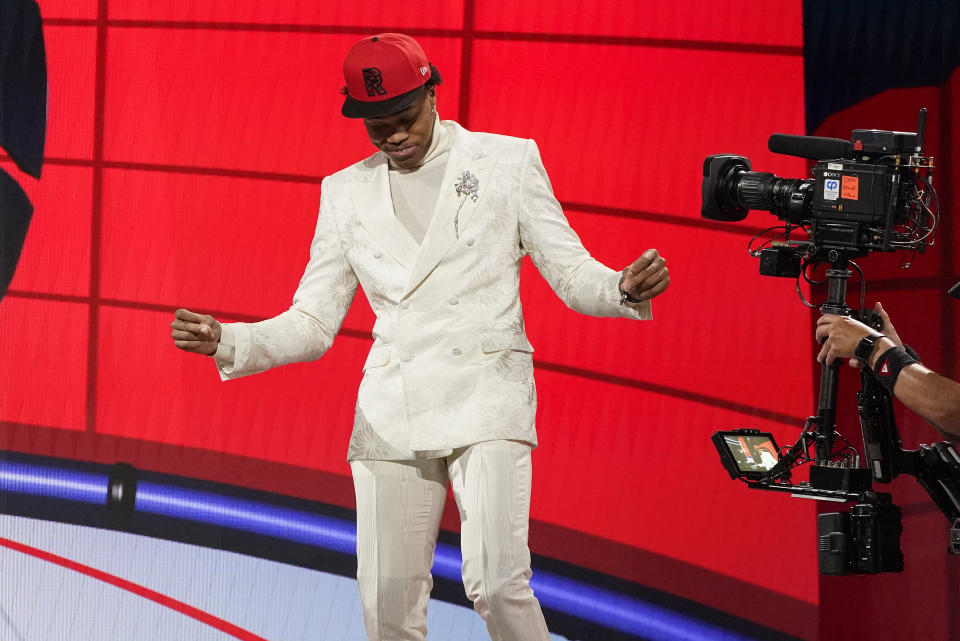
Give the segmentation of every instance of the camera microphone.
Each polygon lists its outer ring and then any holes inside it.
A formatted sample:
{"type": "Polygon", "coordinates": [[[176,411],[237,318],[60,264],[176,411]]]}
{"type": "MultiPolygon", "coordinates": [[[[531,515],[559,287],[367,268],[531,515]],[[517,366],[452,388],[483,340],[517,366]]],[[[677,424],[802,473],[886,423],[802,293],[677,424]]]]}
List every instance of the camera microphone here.
{"type": "Polygon", "coordinates": [[[815,160],[826,160],[853,157],[853,146],[850,141],[835,138],[781,134],[775,133],[770,136],[768,142],[768,148],[771,152],[815,160]]]}

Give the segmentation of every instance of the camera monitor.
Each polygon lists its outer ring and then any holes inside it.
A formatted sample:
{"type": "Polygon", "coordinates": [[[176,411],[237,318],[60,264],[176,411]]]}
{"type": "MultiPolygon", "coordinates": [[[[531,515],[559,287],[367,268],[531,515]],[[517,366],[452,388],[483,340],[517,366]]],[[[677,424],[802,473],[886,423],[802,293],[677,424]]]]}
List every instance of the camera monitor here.
{"type": "Polygon", "coordinates": [[[748,480],[759,480],[769,473],[779,460],[779,449],[771,433],[750,429],[738,429],[740,430],[722,431],[715,432],[712,439],[720,455],[722,463],[732,478],[742,478],[748,480]]]}

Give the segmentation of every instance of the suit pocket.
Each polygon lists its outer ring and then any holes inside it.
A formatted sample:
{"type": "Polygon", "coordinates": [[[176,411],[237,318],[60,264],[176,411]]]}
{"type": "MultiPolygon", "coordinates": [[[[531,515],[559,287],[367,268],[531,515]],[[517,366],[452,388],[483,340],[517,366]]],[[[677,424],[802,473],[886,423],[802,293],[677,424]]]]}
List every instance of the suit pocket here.
{"type": "Polygon", "coordinates": [[[492,353],[507,350],[513,350],[531,353],[535,350],[527,338],[524,332],[512,330],[497,330],[482,332],[479,335],[480,345],[482,353],[492,353]]]}
{"type": "Polygon", "coordinates": [[[372,347],[363,366],[363,371],[373,368],[381,367],[387,364],[390,360],[391,346],[372,347]]]}

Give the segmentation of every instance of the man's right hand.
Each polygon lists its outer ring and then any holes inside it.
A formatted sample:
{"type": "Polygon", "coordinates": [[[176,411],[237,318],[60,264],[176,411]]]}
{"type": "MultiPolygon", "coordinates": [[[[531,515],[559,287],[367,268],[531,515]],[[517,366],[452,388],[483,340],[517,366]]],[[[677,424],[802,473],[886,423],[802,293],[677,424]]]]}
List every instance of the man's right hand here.
{"type": "Polygon", "coordinates": [[[171,334],[176,347],[185,351],[210,356],[215,355],[221,336],[221,324],[211,316],[198,314],[185,309],[177,309],[175,313],[175,319],[171,324],[172,330],[171,334]]]}

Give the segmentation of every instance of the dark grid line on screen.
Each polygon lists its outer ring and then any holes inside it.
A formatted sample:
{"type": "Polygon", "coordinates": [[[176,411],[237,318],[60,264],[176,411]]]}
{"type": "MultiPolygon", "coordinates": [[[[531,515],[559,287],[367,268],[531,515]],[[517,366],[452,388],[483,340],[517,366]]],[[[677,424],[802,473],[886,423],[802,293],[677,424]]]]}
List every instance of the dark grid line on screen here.
{"type": "Polygon", "coordinates": [[[470,109],[473,52],[474,36],[474,9],[473,0],[464,0],[463,29],[463,34],[461,38],[461,56],[459,98],[458,121],[468,128],[470,109]]]}
{"type": "Polygon", "coordinates": [[[906,290],[911,291],[919,289],[946,289],[957,281],[947,273],[940,274],[940,275],[903,277],[873,280],[869,283],[871,292],[900,291],[906,290]]]}
{"type": "MultiPolygon", "coordinates": [[[[746,416],[768,420],[793,427],[801,420],[797,417],[763,408],[691,391],[687,389],[655,383],[649,381],[576,367],[565,364],[535,359],[533,364],[537,369],[605,383],[621,387],[639,390],[680,399],[740,413],[746,416]]],[[[114,299],[99,299],[98,306],[167,313],[171,311],[171,305],[114,299]]],[[[89,303],[87,297],[18,291],[11,293],[19,298],[69,303],[89,303]]],[[[259,316],[222,310],[205,309],[198,311],[235,322],[253,323],[264,319],[259,316]]],[[[342,327],[337,334],[371,342],[372,338],[369,331],[354,328],[342,327]]]]}
{"type": "Polygon", "coordinates": [[[96,31],[94,135],[93,159],[92,198],[88,336],[87,347],[86,432],[96,432],[96,415],[99,332],[100,292],[100,264],[101,228],[103,201],[103,174],[106,86],[107,29],[106,20],[108,13],[108,0],[98,0],[98,13],[96,31]]]}
{"type": "MultiPolygon", "coordinates": [[[[419,28],[378,25],[297,24],[205,21],[124,20],[113,19],[105,21],[108,28],[228,31],[249,31],[279,33],[352,34],[364,36],[371,33],[397,31],[416,37],[458,38],[465,41],[474,39],[483,40],[536,42],[665,48],[692,50],[703,50],[793,56],[803,56],[802,46],[681,39],[540,32],[518,32],[475,30],[474,25],[474,0],[464,0],[464,25],[463,29],[419,28]]],[[[96,26],[98,21],[86,19],[46,19],[43,23],[52,26],[96,26]]]]}
{"type": "MultiPolygon", "coordinates": [[[[949,86],[945,85],[939,89],[939,112],[949,116],[941,119],[939,130],[938,148],[945,151],[937,159],[938,169],[945,176],[954,176],[952,155],[946,151],[952,149],[954,118],[950,117],[960,105],[954,105],[949,86]]],[[[957,317],[952,300],[947,300],[941,305],[940,316],[940,346],[945,376],[955,380],[957,373],[956,362],[952,356],[955,352],[956,321],[957,317]]],[[[954,186],[953,181],[947,180],[938,185],[941,215],[940,220],[941,227],[940,234],[947,238],[947,247],[952,249],[954,240],[954,224],[950,215],[943,215],[943,212],[956,212],[953,206],[954,186]]],[[[957,603],[960,598],[960,567],[953,563],[947,564],[948,586],[947,603],[957,603]]],[[[941,251],[941,274],[954,274],[955,263],[952,251],[941,251]]],[[[948,617],[950,631],[960,630],[960,610],[950,607],[948,617]]],[[[943,289],[949,288],[954,283],[943,283],[943,289]]]]}
{"type": "MultiPolygon", "coordinates": [[[[88,370],[86,431],[96,432],[97,364],[99,336],[99,314],[102,306],[113,306],[151,311],[169,311],[169,306],[131,301],[101,299],[99,286],[101,227],[103,199],[103,173],[105,169],[134,169],[198,175],[213,175],[318,184],[324,177],[203,167],[187,167],[105,161],[104,156],[107,34],[109,29],[121,28],[206,30],[349,34],[363,35],[380,31],[402,31],[414,36],[459,38],[462,44],[459,121],[469,127],[470,81],[473,41],[477,39],[511,41],[529,41],[727,51],[795,56],[802,56],[802,47],[702,41],[571,34],[479,31],[474,29],[475,0],[465,0],[463,29],[418,29],[377,26],[311,25],[131,20],[107,20],[109,0],[98,0],[97,20],[71,19],[45,19],[44,24],[52,26],[83,26],[96,28],[96,71],[93,160],[50,158],[47,163],[69,166],[91,166],[93,170],[90,297],[64,297],[17,291],[7,292],[12,296],[88,303],[90,307],[88,341],[88,370]]],[[[758,231],[674,217],[667,214],[568,202],[562,203],[565,208],[603,215],[645,219],[681,226],[712,227],[719,231],[739,233],[754,233],[758,231]]],[[[608,383],[646,388],[660,394],[690,398],[690,392],[630,379],[614,380],[608,374],[550,363],[537,363],[541,367],[588,379],[604,380],[608,383]]],[[[240,320],[260,320],[244,315],[224,313],[219,315],[240,320]]],[[[742,405],[742,411],[753,415],[767,411],[742,405]]],[[[366,337],[366,332],[344,328],[345,333],[366,337]]],[[[793,424],[795,419],[778,415],[772,419],[793,424]]],[[[718,399],[696,398],[698,402],[715,404],[718,399]]]]}
{"type": "MultiPolygon", "coordinates": [[[[942,181],[937,186],[940,203],[940,235],[947,238],[948,247],[952,247],[954,236],[954,225],[951,216],[943,214],[955,211],[953,204],[954,184],[952,180],[942,181]]],[[[952,155],[946,151],[952,149],[953,117],[945,117],[940,120],[938,148],[945,151],[937,158],[938,169],[941,174],[949,177],[954,176],[952,164],[952,155]]],[[[940,321],[941,353],[944,355],[953,354],[956,316],[953,304],[949,300],[942,306],[940,321]]],[[[939,89],[939,110],[941,114],[952,115],[954,107],[960,109],[960,105],[953,105],[950,88],[945,85],[939,89]]],[[[941,275],[954,274],[955,263],[952,251],[941,251],[941,275]]],[[[957,374],[955,359],[945,357],[943,361],[944,375],[955,379],[957,374]]],[[[960,630],[960,613],[953,615],[957,625],[951,629],[960,630]]],[[[960,593],[960,582],[955,581],[954,595],[960,593]]],[[[954,569],[955,577],[960,575],[960,570],[954,569]]],[[[946,289],[955,283],[944,283],[946,289]]]]}
{"type": "MultiPolygon", "coordinates": [[[[672,214],[621,207],[613,207],[565,200],[559,202],[564,210],[611,217],[642,220],[669,225],[699,229],[709,229],[713,231],[748,236],[752,236],[765,231],[766,227],[759,227],[678,216],[672,214]]],[[[113,169],[202,176],[210,176],[303,184],[321,184],[325,176],[321,175],[283,173],[213,167],[143,163],[102,160],[99,164],[105,169],[113,169]]],[[[94,161],[68,158],[46,158],[45,165],[94,168],[94,161]]],[[[9,156],[0,156],[0,160],[7,161],[9,156]]]]}

